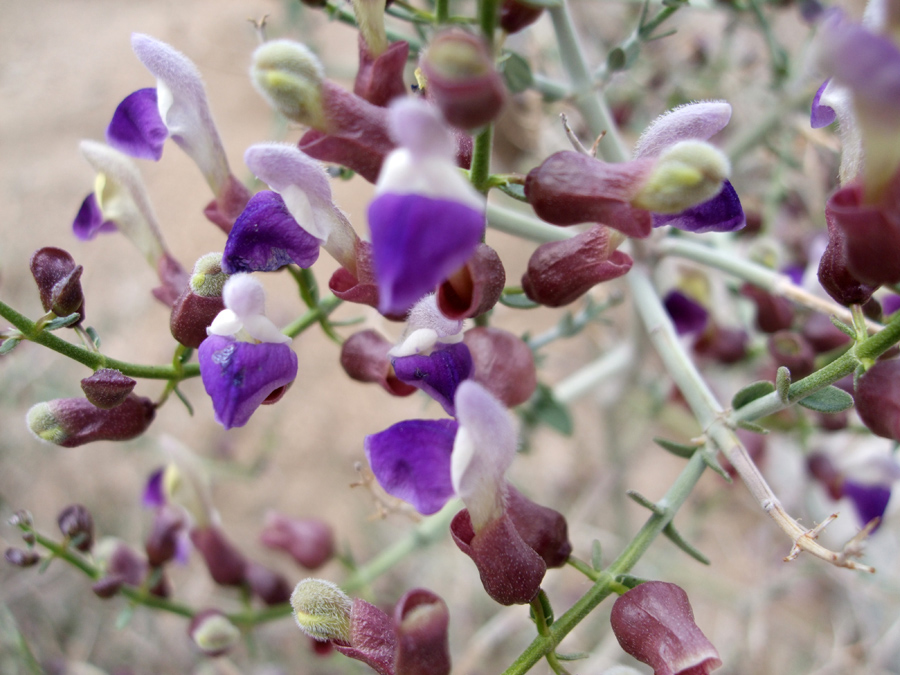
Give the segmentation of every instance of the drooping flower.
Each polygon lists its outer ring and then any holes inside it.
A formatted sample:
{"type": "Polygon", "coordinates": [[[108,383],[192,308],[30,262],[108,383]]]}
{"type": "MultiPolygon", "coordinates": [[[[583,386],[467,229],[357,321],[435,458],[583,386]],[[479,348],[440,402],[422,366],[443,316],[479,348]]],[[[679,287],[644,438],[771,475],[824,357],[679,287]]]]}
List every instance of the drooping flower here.
{"type": "Polygon", "coordinates": [[[291,555],[297,564],[308,569],[315,569],[325,564],[334,556],[335,550],[334,532],[329,524],[317,518],[292,518],[277,512],[271,511],[266,514],[264,528],[259,539],[265,547],[276,549],[280,549],[291,555]]]}
{"type": "Polygon", "coordinates": [[[182,291],[187,282],[187,273],[168,251],[162,237],[142,179],[136,166],[126,155],[102,143],[86,140],[81,142],[80,149],[84,157],[97,173],[94,192],[85,199],[73,224],[73,230],[76,237],[83,240],[92,239],[98,232],[119,230],[134,244],[157,273],[163,285],[153,290],[154,296],[165,304],[171,306],[182,291]]]}
{"type": "Polygon", "coordinates": [[[637,143],[632,161],[615,164],[607,163],[574,151],[557,152],[528,174],[525,186],[526,195],[539,217],[553,224],[566,225],[590,222],[601,223],[632,237],[641,238],[649,235],[652,227],[667,225],[694,232],[733,231],[742,228],[745,222],[739,199],[728,181],[730,166],[726,157],[706,141],[726,125],[731,116],[731,106],[722,100],[684,105],[663,115],[647,128],[637,143]]]}
{"type": "Polygon", "coordinates": [[[391,100],[407,93],[403,78],[403,74],[409,52],[409,44],[403,40],[391,44],[388,40],[384,23],[385,0],[354,0],[352,4],[359,28],[358,48],[359,56],[359,65],[354,82],[354,94],[377,106],[386,106],[391,100]]]}
{"type": "Polygon", "coordinates": [[[375,196],[368,211],[375,270],[379,292],[379,310],[383,313],[404,312],[423,296],[432,291],[471,257],[481,240],[485,226],[485,200],[459,172],[454,161],[455,142],[436,109],[417,99],[402,99],[393,103],[389,112],[392,135],[400,146],[388,156],[379,176],[375,196]]]}
{"type": "Polygon", "coordinates": [[[199,356],[201,376],[205,389],[212,399],[216,420],[227,429],[245,425],[258,406],[268,401],[275,402],[297,375],[297,358],[289,346],[290,338],[279,331],[264,314],[264,291],[260,283],[247,274],[236,274],[227,281],[222,294],[226,309],[219,314],[208,329],[209,337],[200,345],[199,356]]]}
{"type": "Polygon", "coordinates": [[[201,77],[195,65],[185,56],[167,44],[146,35],[132,34],[132,48],[139,59],[157,79],[157,87],[141,89],[131,94],[120,103],[107,130],[107,141],[114,147],[134,157],[157,160],[161,158],[165,140],[171,137],[197,165],[213,192],[214,198],[205,209],[206,217],[227,232],[251,195],[231,173],[222,143],[212,118],[201,77]]]}

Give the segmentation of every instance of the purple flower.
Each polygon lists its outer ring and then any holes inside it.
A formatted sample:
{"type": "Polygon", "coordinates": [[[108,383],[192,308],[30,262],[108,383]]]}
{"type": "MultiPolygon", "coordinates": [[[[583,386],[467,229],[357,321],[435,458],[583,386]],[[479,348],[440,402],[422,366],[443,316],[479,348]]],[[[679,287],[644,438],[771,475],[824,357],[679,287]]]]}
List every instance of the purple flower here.
{"type": "Polygon", "coordinates": [[[485,200],[460,174],[455,164],[456,141],[434,108],[417,99],[402,99],[394,102],[389,110],[389,119],[392,135],[401,147],[391,153],[385,160],[376,185],[376,196],[368,210],[375,271],[379,292],[379,310],[384,314],[402,313],[466,263],[481,241],[485,225],[485,200]]]}
{"type": "Polygon", "coordinates": [[[664,305],[674,324],[679,335],[688,335],[702,332],[706,326],[709,318],[709,314],[703,305],[679,290],[672,290],[664,297],[664,305]]]}
{"type": "Polygon", "coordinates": [[[157,160],[161,158],[164,142],[169,136],[188,154],[202,172],[216,198],[206,208],[207,217],[227,232],[251,194],[231,174],[222,143],[212,118],[201,77],[195,65],[185,56],[170,46],[149,36],[136,33],[132,35],[132,47],[139,59],[157,79],[157,87],[137,90],[124,99],[117,108],[107,130],[107,141],[114,147],[134,157],[157,160]]]}

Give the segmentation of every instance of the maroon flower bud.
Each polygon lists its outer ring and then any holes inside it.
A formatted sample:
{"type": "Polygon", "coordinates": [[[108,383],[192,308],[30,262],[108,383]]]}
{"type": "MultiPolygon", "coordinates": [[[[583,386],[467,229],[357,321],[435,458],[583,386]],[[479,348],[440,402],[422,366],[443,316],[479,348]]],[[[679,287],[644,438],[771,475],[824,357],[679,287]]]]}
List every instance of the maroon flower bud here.
{"type": "Polygon", "coordinates": [[[207,328],[221,311],[225,309],[222,297],[222,289],[229,276],[222,269],[222,253],[210,253],[197,260],[187,287],[178,297],[173,306],[170,318],[170,330],[177,341],[187,347],[198,348],[207,336],[207,328]]]}
{"type": "Polygon", "coordinates": [[[91,586],[91,590],[101,599],[108,599],[113,597],[119,593],[124,583],[124,579],[120,576],[111,575],[102,578],[91,586]]]}
{"type": "Polygon", "coordinates": [[[519,31],[530,25],[539,19],[543,11],[543,7],[532,5],[523,0],[504,0],[501,8],[500,25],[506,32],[511,34],[519,31]]]}
{"type": "Polygon", "coordinates": [[[186,525],[185,519],[181,509],[170,505],[163,505],[155,510],[151,530],[145,542],[145,548],[149,564],[153,567],[159,567],[167,563],[175,557],[178,549],[178,539],[180,533],[186,525]]]}
{"type": "Polygon", "coordinates": [[[820,452],[814,452],[808,456],[806,462],[807,470],[811,476],[823,485],[832,499],[836,501],[840,500],[843,496],[843,484],[844,480],[842,475],[835,466],[827,454],[820,452]]]}
{"type": "Polygon", "coordinates": [[[81,387],[88,401],[96,407],[102,409],[109,409],[117,407],[125,401],[136,385],[136,381],[117,370],[104,368],[98,370],[89,377],[81,380],[81,387]]]}
{"type": "Polygon", "coordinates": [[[58,316],[67,316],[78,311],[81,315],[79,322],[84,319],[84,298],[80,282],[83,267],[75,264],[74,260],[69,253],[59,248],[46,247],[35,251],[30,260],[30,268],[39,290],[41,303],[45,311],[52,312],[58,316]]]}
{"type": "Polygon", "coordinates": [[[266,514],[265,526],[260,538],[262,543],[267,547],[280,549],[290,554],[299,565],[308,569],[315,569],[323,565],[333,557],[335,549],[333,532],[330,526],[322,520],[314,519],[294,519],[275,512],[270,512],[266,514]]]}
{"type": "Polygon", "coordinates": [[[846,235],[836,222],[831,200],[828,201],[825,212],[829,238],[827,246],[820,260],[817,274],[820,284],[833,299],[842,305],[863,304],[869,300],[876,289],[878,285],[870,285],[863,282],[850,271],[846,248],[846,235]]]}
{"type": "Polygon", "coordinates": [[[449,612],[443,600],[432,592],[424,589],[414,589],[407,592],[398,603],[394,611],[394,622],[397,634],[397,644],[394,666],[395,675],[449,675],[451,667],[448,639],[449,612]]]}
{"type": "Polygon", "coordinates": [[[768,341],[768,350],[777,366],[785,366],[790,372],[793,380],[799,380],[811,374],[815,369],[815,355],[811,346],[802,335],[789,330],[782,330],[771,335],[768,341]]]}
{"type": "Polygon", "coordinates": [[[98,408],[85,398],[57,399],[37,404],[27,412],[27,423],[33,434],[40,439],[64,447],[75,447],[88,443],[102,440],[123,441],[133,439],[146,431],[155,416],[155,406],[150,399],[131,394],[118,406],[108,410],[98,408]]]}
{"type": "Polygon", "coordinates": [[[227,540],[223,532],[215,526],[211,525],[201,528],[195,528],[191,530],[190,535],[191,541],[203,557],[212,578],[217,584],[228,586],[239,586],[245,582],[247,562],[243,555],[227,540]]]}
{"type": "Polygon", "coordinates": [[[538,594],[546,569],[546,562],[521,537],[508,513],[488,523],[476,535],[467,508],[456,515],[451,523],[451,535],[459,549],[471,558],[477,567],[483,585],[489,596],[502,605],[527,604],[538,594]]]}
{"type": "Polygon", "coordinates": [[[251,561],[247,563],[245,577],[251,591],[267,605],[270,606],[284,603],[289,601],[293,590],[284,576],[258,563],[251,561]]]}
{"type": "Polygon", "coordinates": [[[94,521],[89,511],[83,505],[76,504],[65,507],[58,515],[57,522],[60,530],[64,536],[74,544],[75,548],[83,552],[89,551],[93,545],[94,529],[94,521]]]}
{"type": "Polygon", "coordinates": [[[846,346],[850,341],[850,337],[834,325],[829,316],[817,312],[810,315],[805,322],[802,329],[802,335],[817,353],[825,353],[846,346]]]}
{"type": "Polygon", "coordinates": [[[634,199],[653,168],[655,159],[645,159],[616,164],[606,163],[575,151],[562,151],[552,155],[528,174],[525,184],[526,197],[540,219],[556,225],[571,225],[583,223],[601,223],[618,230],[629,237],[642,238],[648,237],[652,229],[652,219],[649,211],[632,207],[629,202],[634,199]]]}
{"type": "Polygon", "coordinates": [[[357,381],[378,383],[389,393],[395,396],[407,396],[416,391],[415,387],[399,380],[394,373],[388,353],[393,345],[375,330],[365,330],[353,334],[342,344],[340,360],[341,365],[349,377],[357,381]]]}
{"type": "Polygon", "coordinates": [[[361,599],[355,598],[352,602],[350,614],[350,632],[348,642],[335,641],[334,645],[336,650],[349,657],[366,663],[381,675],[394,675],[393,667],[396,650],[396,636],[392,622],[386,613],[361,599]]]}
{"type": "Polygon", "coordinates": [[[106,568],[108,576],[118,579],[120,583],[126,583],[133,586],[140,586],[146,577],[149,568],[145,559],[124,543],[118,543],[109,558],[106,568]]]}
{"type": "Polygon", "coordinates": [[[496,70],[490,50],[481,38],[456,28],[438,32],[420,59],[420,68],[427,81],[426,94],[439,108],[450,125],[467,130],[472,130],[488,124],[498,116],[505,102],[506,92],[502,77],[496,70]]]}
{"type": "Polygon", "coordinates": [[[751,299],[756,306],[756,325],[762,332],[773,333],[790,328],[793,322],[794,314],[793,306],[789,300],[772,294],[759,287],[746,283],[741,287],[741,294],[751,299]]]}
{"type": "Polygon", "coordinates": [[[213,657],[222,655],[229,651],[240,640],[241,632],[220,610],[208,609],[197,613],[190,622],[188,628],[188,633],[190,637],[197,646],[205,655],[213,657]]]}
{"type": "Polygon", "coordinates": [[[6,550],[4,556],[7,562],[12,565],[23,568],[30,567],[40,561],[40,557],[35,551],[9,547],[6,550]]]}
{"type": "Polygon", "coordinates": [[[532,396],[537,386],[537,376],[533,353],[525,342],[510,332],[494,327],[477,327],[464,332],[464,343],[468,346],[475,368],[473,378],[509,408],[522,404],[532,396]]]}
{"type": "Polygon", "coordinates": [[[697,354],[725,364],[732,364],[741,360],[746,356],[747,350],[748,336],[746,332],[740,329],[725,328],[709,322],[707,328],[697,339],[692,347],[697,354]]]}
{"type": "Polygon", "coordinates": [[[538,247],[530,258],[527,271],[522,279],[522,285],[527,296],[535,302],[552,307],[560,307],[572,302],[592,288],[596,284],[622,276],[630,270],[634,260],[625,253],[615,249],[609,228],[600,225],[596,225],[589,230],[567,240],[546,243],[538,247]]]}
{"type": "Polygon", "coordinates": [[[535,503],[524,496],[512,486],[507,485],[507,511],[517,531],[525,543],[541,557],[549,569],[564,566],[573,550],[567,534],[567,524],[563,515],[554,510],[535,503]]]}
{"type": "Polygon", "coordinates": [[[882,437],[900,441],[900,359],[890,359],[876,362],[858,381],[855,398],[857,412],[865,425],[875,434],[882,437]]]}
{"type": "Polygon", "coordinates": [[[358,39],[359,59],[359,66],[354,83],[354,94],[374,105],[385,107],[393,99],[407,94],[403,76],[409,52],[409,44],[404,41],[395,42],[377,57],[373,55],[361,32],[358,39]]]}
{"type": "Polygon", "coordinates": [[[650,581],[639,585],[618,598],[611,609],[611,624],[615,635],[622,649],[641,662],[650,665],[654,670],[654,675],[706,675],[722,665],[718,652],[695,624],[692,609],[686,594],[682,589],[674,584],[656,581],[650,581]]]}
{"type": "Polygon", "coordinates": [[[467,263],[439,286],[437,293],[437,303],[442,314],[448,318],[456,320],[475,317],[488,311],[500,300],[506,279],[505,271],[497,252],[485,244],[479,244],[474,253],[467,263]]]}

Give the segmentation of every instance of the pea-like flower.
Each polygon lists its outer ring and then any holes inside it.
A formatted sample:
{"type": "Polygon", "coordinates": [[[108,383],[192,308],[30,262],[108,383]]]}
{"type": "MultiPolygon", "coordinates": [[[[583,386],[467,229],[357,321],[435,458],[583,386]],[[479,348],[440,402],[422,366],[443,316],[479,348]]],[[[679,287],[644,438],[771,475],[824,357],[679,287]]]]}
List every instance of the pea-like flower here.
{"type": "Polygon", "coordinates": [[[291,339],[279,331],[264,314],[265,293],[260,283],[245,273],[231,276],[224,286],[223,297],[226,309],[219,314],[208,329],[209,336],[199,347],[201,376],[205,389],[212,399],[216,420],[227,429],[245,425],[259,405],[278,400],[297,374],[297,358],[288,345],[291,339]]]}

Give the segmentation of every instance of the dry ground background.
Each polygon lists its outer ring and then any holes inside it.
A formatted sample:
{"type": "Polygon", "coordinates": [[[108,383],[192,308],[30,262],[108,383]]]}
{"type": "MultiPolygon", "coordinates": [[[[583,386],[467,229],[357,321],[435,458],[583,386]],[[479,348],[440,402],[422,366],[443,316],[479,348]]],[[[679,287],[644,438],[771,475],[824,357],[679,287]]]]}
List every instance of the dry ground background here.
{"type": "MultiPolygon", "coordinates": [[[[171,43],[194,60],[205,77],[211,105],[236,174],[247,177],[240,157],[249,143],[281,136],[296,140],[299,130],[283,128],[250,85],[245,71],[257,39],[246,19],[270,15],[271,34],[304,40],[324,55],[329,73],[347,77],[355,67],[354,33],[296,5],[274,0],[201,0],[129,2],[106,0],[0,0],[0,298],[35,318],[41,310],[27,267],[30,252],[45,244],[66,247],[83,266],[88,322],[100,332],[106,354],[142,363],[166,363],[174,350],[166,310],[148,295],[155,276],[123,238],[110,235],[85,244],[74,240],[68,227],[94,176],[76,149],[80,138],[101,139],[110,114],[122,96],[153,81],[130,51],[129,33],[144,32],[171,43]]],[[[22,420],[31,404],[52,398],[78,395],[85,368],[28,343],[0,361],[0,513],[3,523],[15,508],[29,508],[43,531],[53,533],[56,513],[76,501],[92,509],[99,533],[140,544],[150,517],[138,507],[142,482],[163,460],[166,446],[177,442],[214,461],[215,497],[228,533],[248,553],[296,580],[306,575],[256,543],[262,517],[271,508],[296,516],[320,516],[333,524],[342,546],[363,562],[411,529],[403,515],[372,522],[373,500],[363,489],[350,489],[364,436],[410,416],[440,414],[420,397],[398,400],[342,377],[335,345],[311,330],[293,343],[301,363],[298,381],[278,405],[261,409],[246,428],[224,432],[215,424],[199,380],[183,386],[197,410],[193,418],[173,399],[144,437],[123,445],[100,443],[68,450],[39,443],[28,434],[22,420]]],[[[743,488],[707,475],[677,519],[681,529],[713,562],[705,569],[664,541],[657,542],[635,572],[676,582],[688,589],[702,628],[721,651],[728,675],[900,673],[900,593],[896,518],[881,529],[869,553],[880,574],[872,577],[834,569],[816,560],[781,561],[791,544],[768,522],[743,488]]],[[[576,554],[587,559],[594,538],[613,557],[643,521],[644,513],[621,495],[630,486],[656,499],[670,483],[682,464],[648,443],[651,433],[692,434],[678,407],[653,408],[648,396],[620,397],[624,383],[612,380],[574,407],[578,432],[572,440],[542,430],[513,468],[512,477],[531,496],[568,514],[576,554]]],[[[125,628],[115,627],[123,600],[99,601],[82,575],[57,561],[44,575],[0,565],[0,673],[26,673],[17,636],[21,634],[47,672],[88,673],[88,664],[105,672],[176,675],[215,667],[197,655],[186,638],[184,620],[139,608],[125,628]]],[[[412,585],[425,585],[448,599],[456,674],[499,673],[534,635],[524,608],[500,608],[483,595],[473,565],[446,539],[417,554],[374,583],[370,598],[388,606],[412,585]]],[[[160,164],[140,163],[165,237],[183,265],[223,245],[223,237],[201,215],[208,189],[192,164],[170,143],[160,164]]],[[[679,85],[690,94],[706,85],[686,80],[699,51],[715,49],[725,24],[705,13],[684,11],[678,18],[679,40],[649,53],[670,65],[668,86],[655,90],[636,78],[621,85],[631,98],[646,94],[635,128],[665,109],[665,96],[679,85]]],[[[366,673],[364,666],[341,658],[317,661],[290,619],[262,627],[253,643],[240,646],[231,657],[237,673],[366,673]]],[[[763,44],[740,25],[730,63],[737,69],[720,94],[735,101],[735,124],[750,123],[766,106],[763,44]]],[[[630,315],[623,310],[611,326],[600,325],[546,351],[544,378],[551,385],[629,336],[630,315]]],[[[791,509],[808,523],[829,508],[802,487],[797,448],[787,442],[770,444],[767,472],[791,509]]],[[[572,666],[581,675],[598,674],[619,661],[625,662],[608,628],[608,602],[564,643],[564,652],[590,651],[590,659],[572,666]]],[[[554,117],[534,118],[535,103],[526,101],[507,123],[506,157],[534,165],[527,152],[561,148],[556,131],[543,138],[554,117]]],[[[194,605],[235,609],[237,598],[213,588],[197,559],[172,574],[178,597],[194,605]]],[[[614,42],[630,9],[619,7],[601,17],[596,2],[573,2],[593,53],[596,38],[614,42]]],[[[283,325],[301,310],[288,278],[269,275],[270,317],[283,325]]],[[[577,572],[567,569],[548,575],[547,589],[559,613],[588,588],[577,572]]],[[[335,185],[336,201],[360,224],[371,187],[358,179],[335,185]]],[[[489,240],[503,251],[513,281],[522,273],[530,247],[493,233],[489,240]]],[[[500,309],[496,321],[515,330],[553,325],[560,313],[522,316],[500,309]]],[[[744,165],[745,184],[765,182],[772,155],[760,154],[744,165]]],[[[786,42],[801,34],[794,10],[783,10],[776,25],[786,42]]],[[[520,47],[549,64],[553,51],[525,39],[520,47]]],[[[370,326],[382,324],[357,307],[343,307],[339,318],[365,317],[370,326]]],[[[14,529],[0,524],[0,545],[16,545],[14,529]]],[[[821,168],[810,173],[810,191],[825,191],[821,168]]],[[[344,572],[333,562],[318,574],[340,582],[344,572]]],[[[155,397],[161,384],[144,381],[137,392],[155,397]]],[[[328,278],[328,259],[316,265],[322,283],[328,278]]],[[[728,397],[737,386],[723,379],[722,396],[728,397]]],[[[543,18],[536,34],[547,35],[550,23],[543,18]]],[[[854,530],[849,513],[842,532],[854,530]]]]}

